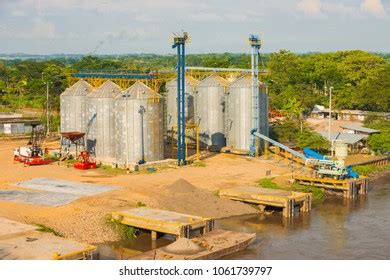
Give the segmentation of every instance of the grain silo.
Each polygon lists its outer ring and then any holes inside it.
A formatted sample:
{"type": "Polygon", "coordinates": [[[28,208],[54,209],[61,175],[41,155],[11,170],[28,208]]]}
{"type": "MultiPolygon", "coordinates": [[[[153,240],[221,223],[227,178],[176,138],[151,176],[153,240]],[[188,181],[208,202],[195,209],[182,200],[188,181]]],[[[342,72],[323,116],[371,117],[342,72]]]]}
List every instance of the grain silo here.
{"type": "Polygon", "coordinates": [[[132,164],[146,162],[162,160],[164,156],[163,127],[163,101],[160,95],[141,82],[137,82],[117,97],[116,96],[115,107],[115,124],[116,134],[115,132],[116,146],[115,150],[117,164],[123,166],[127,167],[132,164]]]}
{"type": "Polygon", "coordinates": [[[80,80],[64,91],[60,96],[60,102],[61,132],[72,132],[76,131],[81,132],[85,132],[86,128],[86,97],[92,90],[92,86],[84,80],[80,80]]]}
{"type": "MultiPolygon", "coordinates": [[[[227,103],[228,103],[226,120],[227,130],[226,134],[227,140],[227,146],[236,149],[249,151],[251,143],[252,117],[252,80],[250,75],[246,75],[229,84],[227,103]]],[[[261,134],[268,136],[268,99],[265,90],[265,85],[261,84],[259,87],[258,99],[259,99],[259,118],[257,127],[258,127],[261,134]]]]}
{"type": "Polygon", "coordinates": [[[91,154],[95,155],[96,159],[101,162],[109,164],[115,162],[115,135],[114,105],[116,97],[121,94],[121,88],[116,84],[111,81],[107,81],[99,87],[94,89],[87,97],[87,147],[91,154]]]}
{"type": "MultiPolygon", "coordinates": [[[[166,84],[167,94],[166,93],[167,99],[167,117],[166,115],[167,131],[171,131],[172,127],[177,125],[177,79],[174,79],[166,84]]],[[[186,122],[193,120],[194,116],[194,99],[196,87],[199,81],[190,76],[186,76],[185,85],[185,110],[186,122]]]]}
{"type": "Polygon", "coordinates": [[[213,74],[198,83],[195,101],[195,122],[200,126],[200,139],[202,145],[211,146],[218,149],[225,146],[225,124],[226,96],[226,88],[228,84],[227,80],[215,74],[213,74]]]}

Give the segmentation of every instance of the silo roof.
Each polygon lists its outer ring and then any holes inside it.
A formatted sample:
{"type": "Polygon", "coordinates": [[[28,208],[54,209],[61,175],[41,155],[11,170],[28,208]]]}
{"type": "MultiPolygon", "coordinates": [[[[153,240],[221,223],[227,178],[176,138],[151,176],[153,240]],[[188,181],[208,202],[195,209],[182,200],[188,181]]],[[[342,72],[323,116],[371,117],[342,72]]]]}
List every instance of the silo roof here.
{"type": "Polygon", "coordinates": [[[252,83],[251,75],[245,75],[235,80],[229,84],[229,87],[235,87],[239,88],[244,87],[251,87],[252,83]]]}
{"type": "Polygon", "coordinates": [[[213,74],[200,81],[198,85],[200,87],[208,87],[215,86],[213,87],[223,86],[223,87],[228,85],[228,81],[220,76],[216,74],[213,74]]]}
{"type": "MultiPolygon", "coordinates": [[[[190,84],[192,86],[196,86],[199,82],[199,81],[191,76],[186,76],[186,84],[190,84]]],[[[174,79],[168,82],[167,83],[168,86],[172,86],[170,85],[176,86],[177,84],[177,79],[174,79]]]]}
{"type": "MultiPolygon", "coordinates": [[[[251,74],[247,74],[243,76],[242,76],[237,79],[233,81],[229,84],[229,87],[251,87],[252,83],[252,79],[251,74]]],[[[263,86],[265,85],[263,82],[259,81],[259,86],[263,86]]]]}
{"type": "Polygon", "coordinates": [[[88,95],[93,89],[93,87],[87,82],[83,80],[79,80],[74,84],[66,89],[61,95],[62,96],[81,96],[88,95]]]}
{"type": "Polygon", "coordinates": [[[110,80],[107,80],[109,81],[104,82],[101,86],[92,90],[88,97],[107,98],[114,98],[121,94],[122,91],[120,87],[116,84],[110,80]]]}
{"type": "Polygon", "coordinates": [[[126,96],[127,94],[129,99],[142,99],[157,98],[161,98],[161,95],[156,92],[143,83],[139,81],[137,81],[131,86],[122,93],[121,95],[117,96],[117,98],[122,98],[126,96]]]}

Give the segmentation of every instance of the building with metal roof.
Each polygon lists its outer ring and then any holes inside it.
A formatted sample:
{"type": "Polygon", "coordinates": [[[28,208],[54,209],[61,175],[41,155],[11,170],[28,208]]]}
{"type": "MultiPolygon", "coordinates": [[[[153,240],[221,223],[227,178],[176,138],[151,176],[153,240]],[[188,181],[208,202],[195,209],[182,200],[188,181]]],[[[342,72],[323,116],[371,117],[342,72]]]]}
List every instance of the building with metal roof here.
{"type": "MultiPolygon", "coordinates": [[[[369,137],[367,135],[361,134],[356,134],[337,132],[331,132],[330,137],[331,137],[331,141],[338,141],[351,145],[355,144],[363,140],[365,140],[369,137]]],[[[321,134],[324,138],[329,139],[329,132],[327,131],[320,131],[319,134],[321,134]]]]}
{"type": "Polygon", "coordinates": [[[350,134],[359,134],[370,135],[375,133],[379,133],[380,131],[375,129],[367,128],[359,125],[353,124],[346,124],[339,127],[343,128],[343,132],[350,134]]]}

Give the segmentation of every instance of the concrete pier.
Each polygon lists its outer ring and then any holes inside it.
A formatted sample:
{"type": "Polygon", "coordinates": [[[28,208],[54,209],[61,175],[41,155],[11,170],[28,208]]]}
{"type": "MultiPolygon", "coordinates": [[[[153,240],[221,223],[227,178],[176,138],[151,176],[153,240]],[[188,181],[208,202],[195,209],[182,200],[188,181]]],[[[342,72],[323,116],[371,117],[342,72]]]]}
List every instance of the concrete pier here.
{"type": "Polygon", "coordinates": [[[264,210],[268,207],[270,207],[282,209],[283,216],[288,217],[293,217],[295,214],[295,209],[299,209],[300,212],[306,212],[310,211],[311,207],[311,194],[289,191],[256,187],[246,186],[248,187],[237,187],[226,189],[220,190],[219,193],[220,197],[226,198],[239,201],[246,202],[259,205],[260,210],[264,210]]]}

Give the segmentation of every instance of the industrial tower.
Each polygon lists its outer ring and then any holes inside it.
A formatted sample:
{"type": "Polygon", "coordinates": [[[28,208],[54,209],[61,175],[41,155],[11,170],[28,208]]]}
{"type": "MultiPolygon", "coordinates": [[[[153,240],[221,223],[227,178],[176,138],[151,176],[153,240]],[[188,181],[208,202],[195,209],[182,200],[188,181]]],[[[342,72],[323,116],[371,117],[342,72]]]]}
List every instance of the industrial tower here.
{"type": "Polygon", "coordinates": [[[173,43],[172,48],[177,48],[178,61],[177,66],[177,107],[178,111],[177,115],[178,119],[177,123],[178,129],[178,137],[177,150],[178,166],[186,164],[186,154],[185,131],[185,78],[186,74],[185,63],[185,45],[189,39],[187,31],[182,33],[184,34],[180,35],[174,34],[173,43]]]}
{"type": "Polygon", "coordinates": [[[251,90],[252,98],[252,125],[251,134],[250,155],[255,156],[258,151],[259,147],[257,147],[256,142],[256,137],[252,134],[255,132],[259,132],[260,124],[260,113],[259,90],[259,66],[258,68],[259,60],[259,52],[261,45],[261,41],[258,35],[250,34],[248,40],[252,50],[251,55],[251,62],[252,84],[252,92],[251,90]]]}

